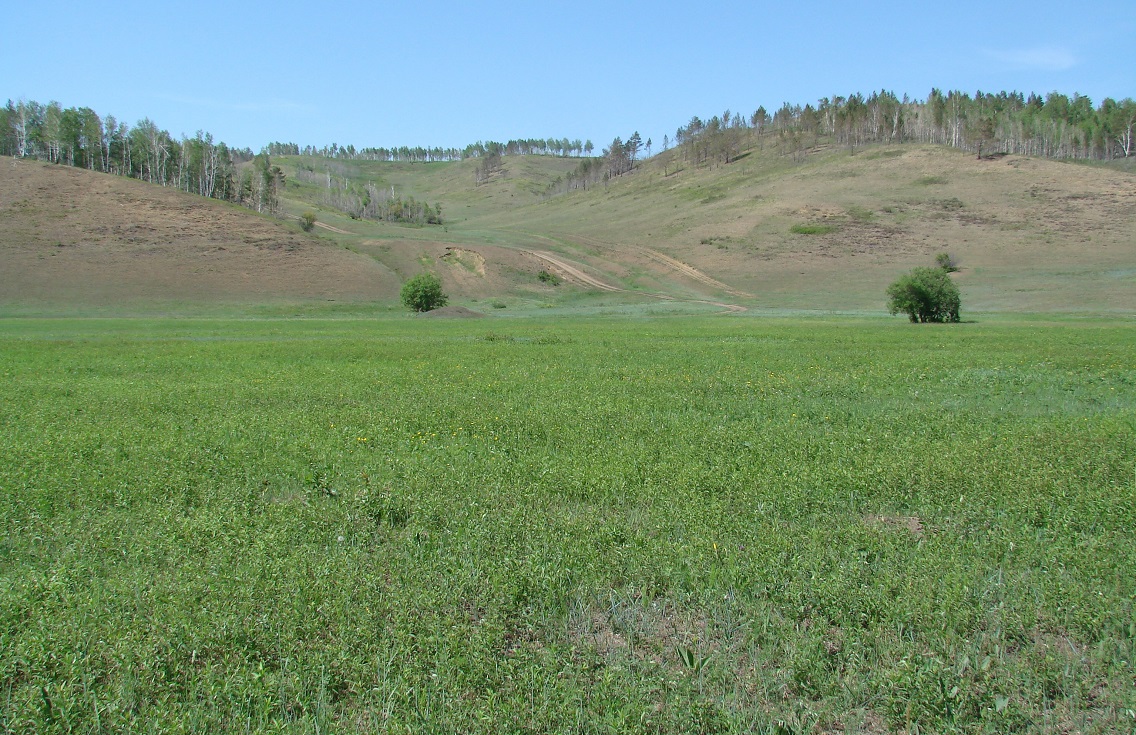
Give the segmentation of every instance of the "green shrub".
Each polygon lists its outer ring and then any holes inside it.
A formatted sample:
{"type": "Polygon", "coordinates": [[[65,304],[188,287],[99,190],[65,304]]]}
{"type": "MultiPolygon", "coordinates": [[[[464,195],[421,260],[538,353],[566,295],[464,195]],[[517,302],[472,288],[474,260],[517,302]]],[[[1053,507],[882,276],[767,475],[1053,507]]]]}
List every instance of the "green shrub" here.
{"type": "Polygon", "coordinates": [[[310,211],[305,211],[300,217],[300,225],[303,231],[308,232],[312,231],[316,222],[316,216],[314,212],[310,211]]]}
{"type": "Polygon", "coordinates": [[[421,273],[405,283],[401,290],[401,300],[406,307],[417,312],[425,312],[445,306],[448,301],[447,295],[442,291],[441,282],[437,276],[429,273],[421,273]]]}
{"type": "Polygon", "coordinates": [[[795,234],[810,235],[818,235],[829,234],[839,229],[834,225],[810,224],[797,224],[790,227],[790,232],[795,234]]]}
{"type": "Polygon", "coordinates": [[[912,322],[959,322],[960,294],[957,287],[950,278],[948,272],[942,268],[919,267],[898,279],[887,288],[889,303],[888,307],[891,314],[906,313],[912,322]]]}
{"type": "Polygon", "coordinates": [[[552,285],[559,285],[561,282],[561,278],[557,275],[543,268],[537,275],[539,281],[552,285]]]}

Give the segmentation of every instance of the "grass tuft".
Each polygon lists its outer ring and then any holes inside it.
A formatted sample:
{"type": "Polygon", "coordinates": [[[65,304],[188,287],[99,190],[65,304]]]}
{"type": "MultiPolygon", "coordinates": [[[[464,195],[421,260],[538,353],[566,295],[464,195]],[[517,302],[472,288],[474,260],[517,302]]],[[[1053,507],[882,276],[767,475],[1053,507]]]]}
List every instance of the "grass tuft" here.
{"type": "Polygon", "coordinates": [[[796,224],[790,227],[790,232],[794,234],[809,235],[821,235],[830,234],[839,230],[838,226],[830,224],[796,224]]]}

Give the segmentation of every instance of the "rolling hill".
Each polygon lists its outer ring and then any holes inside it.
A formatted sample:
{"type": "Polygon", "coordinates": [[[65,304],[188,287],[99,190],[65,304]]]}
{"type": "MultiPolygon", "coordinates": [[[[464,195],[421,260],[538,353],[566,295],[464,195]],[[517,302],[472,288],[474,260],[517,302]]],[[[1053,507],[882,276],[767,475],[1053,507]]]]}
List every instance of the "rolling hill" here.
{"type": "Polygon", "coordinates": [[[801,162],[779,155],[772,144],[752,147],[728,165],[694,166],[673,149],[608,182],[564,192],[563,179],[580,159],[511,155],[487,183],[475,184],[476,160],[430,163],[389,163],[286,157],[272,159],[289,175],[280,202],[286,216],[313,209],[321,225],[317,237],[302,234],[295,224],[131,180],[21,160],[0,166],[0,211],[5,269],[0,277],[0,301],[6,311],[179,304],[341,301],[393,305],[401,282],[424,268],[440,274],[453,302],[481,309],[551,307],[577,311],[598,304],[701,311],[731,308],[882,312],[884,287],[900,273],[948,251],[958,260],[965,311],[1116,313],[1136,312],[1136,175],[1103,167],[1011,156],[984,158],[942,147],[907,144],[857,149],[817,146],[801,162]],[[442,207],[445,226],[417,226],[349,218],[328,205],[330,182],[337,186],[372,185],[442,207]],[[564,279],[558,286],[537,279],[542,269],[564,279]]]}
{"type": "Polygon", "coordinates": [[[276,219],[220,202],[125,178],[25,160],[4,162],[0,169],[0,248],[4,266],[0,273],[0,302],[8,312],[91,310],[110,313],[210,304],[250,305],[271,302],[383,299],[399,287],[399,279],[382,265],[325,240],[305,235],[276,219]]]}

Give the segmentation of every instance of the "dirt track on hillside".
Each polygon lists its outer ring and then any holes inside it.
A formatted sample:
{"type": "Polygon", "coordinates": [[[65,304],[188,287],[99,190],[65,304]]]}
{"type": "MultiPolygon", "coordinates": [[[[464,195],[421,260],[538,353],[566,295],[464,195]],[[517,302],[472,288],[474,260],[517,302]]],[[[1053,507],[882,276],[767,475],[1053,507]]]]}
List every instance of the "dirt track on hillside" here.
{"type": "Polygon", "coordinates": [[[586,274],[581,270],[569,264],[564,260],[545,251],[523,250],[525,253],[540,259],[550,264],[562,272],[567,279],[595,289],[611,292],[621,292],[625,289],[607,284],[586,274]]]}
{"type": "Polygon", "coordinates": [[[674,272],[678,273],[711,288],[742,298],[753,298],[752,294],[735,289],[686,263],[653,249],[642,246],[632,245],[617,246],[597,239],[580,235],[572,235],[569,239],[594,247],[611,250],[623,249],[636,252],[674,272]]]}
{"type": "Polygon", "coordinates": [[[349,235],[355,234],[348,231],[317,221],[314,225],[321,228],[338,234],[349,235]]]}
{"type": "Polygon", "coordinates": [[[752,295],[732,288],[722,282],[711,277],[689,265],[662,253],[645,247],[631,246],[634,250],[643,254],[649,258],[712,288],[719,289],[731,295],[741,297],[752,297],[752,295]]]}
{"type": "Polygon", "coordinates": [[[608,292],[634,293],[666,301],[678,301],[688,303],[701,303],[719,307],[730,313],[738,313],[747,311],[746,307],[740,305],[708,300],[681,298],[661,293],[633,291],[608,284],[588,275],[559,256],[544,251],[524,250],[522,252],[547,262],[564,275],[567,279],[585,286],[608,292]]]}
{"type": "MultiPolygon", "coordinates": [[[[745,306],[712,300],[684,298],[656,292],[634,291],[609,284],[587,274],[561,256],[546,251],[525,249],[525,253],[549,263],[569,280],[585,286],[609,292],[634,293],[662,300],[706,304],[719,307],[730,313],[738,313],[748,311],[745,306]]],[[[686,264],[659,252],[640,246],[627,246],[625,250],[630,250],[704,285],[741,297],[750,297],[751,295],[734,289],[686,264]]],[[[616,249],[616,246],[590,238],[574,235],[570,239],[592,247],[604,249],[616,249]]],[[[527,233],[530,237],[551,242],[556,241],[543,236],[527,233]]]]}

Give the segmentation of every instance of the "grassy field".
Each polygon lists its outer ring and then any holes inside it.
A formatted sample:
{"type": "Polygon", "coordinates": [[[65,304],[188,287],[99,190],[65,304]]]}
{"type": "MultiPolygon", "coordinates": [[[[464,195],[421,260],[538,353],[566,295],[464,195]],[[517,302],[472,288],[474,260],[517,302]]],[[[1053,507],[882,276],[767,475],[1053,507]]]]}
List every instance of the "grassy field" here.
{"type": "Polygon", "coordinates": [[[915,329],[901,320],[701,318],[658,319],[0,320],[0,730],[7,732],[1017,732],[1130,732],[1136,723],[1136,341],[1129,323],[1030,320],[915,329]]]}

